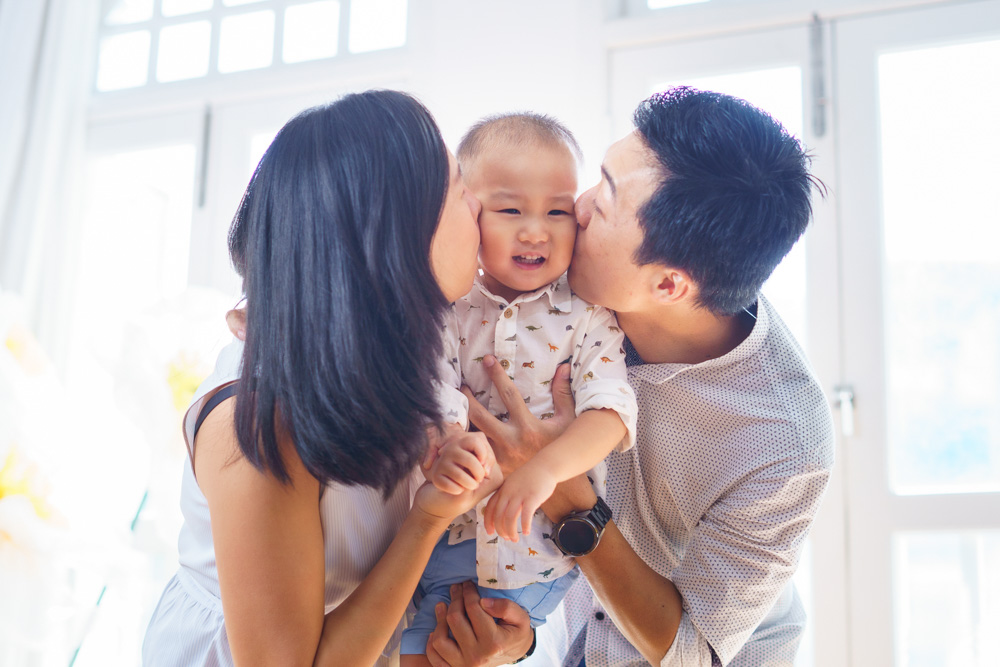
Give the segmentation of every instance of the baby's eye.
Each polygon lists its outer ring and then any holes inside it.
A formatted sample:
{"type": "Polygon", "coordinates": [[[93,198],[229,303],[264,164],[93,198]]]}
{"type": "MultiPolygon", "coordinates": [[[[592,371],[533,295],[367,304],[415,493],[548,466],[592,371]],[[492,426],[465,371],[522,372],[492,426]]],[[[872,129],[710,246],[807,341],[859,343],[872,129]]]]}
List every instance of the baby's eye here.
{"type": "Polygon", "coordinates": [[[507,208],[499,211],[501,213],[512,215],[519,215],[520,213],[519,209],[513,208],[507,208]]]}
{"type": "Polygon", "coordinates": [[[564,210],[556,209],[554,210],[549,211],[549,215],[551,216],[570,215],[570,213],[564,210]]]}

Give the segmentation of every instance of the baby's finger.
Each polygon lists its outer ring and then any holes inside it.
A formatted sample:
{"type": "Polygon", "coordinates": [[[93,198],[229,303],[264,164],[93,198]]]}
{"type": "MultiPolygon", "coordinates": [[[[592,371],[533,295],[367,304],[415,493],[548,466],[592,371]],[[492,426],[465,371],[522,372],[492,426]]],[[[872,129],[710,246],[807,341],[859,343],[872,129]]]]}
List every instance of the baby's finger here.
{"type": "Polygon", "coordinates": [[[431,466],[437,457],[438,451],[438,447],[435,445],[429,445],[426,451],[424,458],[421,465],[424,470],[429,470],[431,466]]]}
{"type": "Polygon", "coordinates": [[[495,462],[495,458],[494,453],[487,440],[485,435],[480,433],[478,437],[470,438],[469,444],[471,451],[484,468],[488,474],[489,470],[495,462]]]}
{"type": "Polygon", "coordinates": [[[517,528],[518,519],[520,515],[520,505],[516,503],[511,503],[507,505],[502,516],[502,524],[504,528],[505,539],[516,543],[519,539],[517,528]]]}
{"type": "Polygon", "coordinates": [[[462,487],[463,490],[474,490],[479,487],[480,483],[463,468],[456,466],[450,466],[445,473],[450,480],[462,487]]]}
{"type": "Polygon", "coordinates": [[[522,508],[521,521],[523,535],[529,535],[531,531],[532,521],[534,513],[537,508],[533,508],[525,504],[522,508]]]}
{"type": "Polygon", "coordinates": [[[487,534],[492,535],[495,533],[495,520],[494,522],[497,494],[495,494],[489,498],[483,510],[483,524],[487,534]]]}
{"type": "Polygon", "coordinates": [[[460,495],[465,489],[447,476],[439,474],[434,476],[432,482],[435,487],[436,488],[445,493],[452,495],[460,495]]]}
{"type": "Polygon", "coordinates": [[[507,534],[505,531],[504,519],[509,503],[504,495],[498,492],[494,497],[496,504],[493,511],[493,527],[496,533],[507,540],[507,534]]]}
{"type": "Polygon", "coordinates": [[[466,450],[460,450],[451,452],[449,459],[449,464],[462,468],[475,480],[478,485],[486,475],[485,468],[478,458],[472,453],[466,450]]]}

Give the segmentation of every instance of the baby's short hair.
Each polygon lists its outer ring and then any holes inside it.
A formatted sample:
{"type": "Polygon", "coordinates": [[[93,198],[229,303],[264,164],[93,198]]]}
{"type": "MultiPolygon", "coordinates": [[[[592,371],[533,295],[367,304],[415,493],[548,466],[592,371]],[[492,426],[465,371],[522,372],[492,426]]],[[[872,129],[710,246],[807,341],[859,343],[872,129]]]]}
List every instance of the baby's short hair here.
{"type": "Polygon", "coordinates": [[[578,163],[582,161],[582,152],[578,143],[571,131],[558,120],[548,115],[531,112],[508,112],[488,116],[478,121],[468,130],[459,143],[456,157],[463,163],[473,160],[486,151],[495,149],[501,145],[526,146],[539,143],[551,145],[566,145],[578,163]]]}

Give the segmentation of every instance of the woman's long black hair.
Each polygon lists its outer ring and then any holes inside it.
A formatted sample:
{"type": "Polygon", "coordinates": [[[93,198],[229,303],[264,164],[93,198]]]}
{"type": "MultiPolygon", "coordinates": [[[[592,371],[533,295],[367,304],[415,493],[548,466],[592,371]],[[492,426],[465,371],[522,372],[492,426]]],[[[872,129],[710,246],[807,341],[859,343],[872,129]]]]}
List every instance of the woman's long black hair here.
{"type": "Polygon", "coordinates": [[[256,168],[228,234],[230,255],[243,280],[248,305],[243,370],[235,412],[236,433],[243,455],[255,466],[285,482],[289,479],[278,445],[277,422],[288,431],[306,468],[322,483],[362,484],[388,492],[416,465],[423,451],[427,421],[441,421],[431,385],[441,352],[440,325],[447,304],[431,270],[430,249],[450,181],[447,150],[431,114],[412,97],[392,90],[347,95],[332,104],[309,109],[289,121],[279,132],[256,168]]]}

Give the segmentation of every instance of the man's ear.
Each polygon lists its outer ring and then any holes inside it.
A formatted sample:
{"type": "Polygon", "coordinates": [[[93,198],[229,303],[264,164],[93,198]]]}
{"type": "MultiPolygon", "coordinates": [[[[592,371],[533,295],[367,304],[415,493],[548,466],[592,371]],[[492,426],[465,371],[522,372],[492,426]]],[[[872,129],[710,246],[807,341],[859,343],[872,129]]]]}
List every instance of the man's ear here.
{"type": "Polygon", "coordinates": [[[655,275],[655,284],[653,288],[654,300],[661,305],[666,306],[680,305],[684,303],[691,304],[697,297],[697,288],[687,271],[670,267],[662,267],[655,275]]]}

